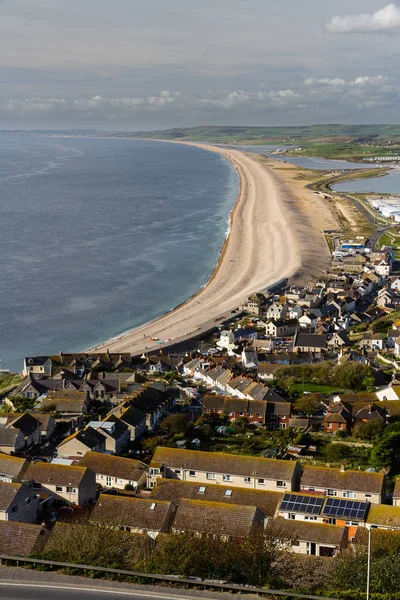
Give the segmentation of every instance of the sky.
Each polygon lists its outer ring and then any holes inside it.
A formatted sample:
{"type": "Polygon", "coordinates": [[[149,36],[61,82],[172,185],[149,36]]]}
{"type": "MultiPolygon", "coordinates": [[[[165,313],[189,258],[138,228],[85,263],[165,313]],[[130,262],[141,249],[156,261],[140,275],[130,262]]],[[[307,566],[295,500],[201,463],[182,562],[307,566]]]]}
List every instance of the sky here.
{"type": "Polygon", "coordinates": [[[318,123],[395,123],[400,121],[400,4],[376,0],[66,0],[0,0],[0,129],[41,129],[90,128],[133,131],[204,125],[304,125],[318,123]]]}

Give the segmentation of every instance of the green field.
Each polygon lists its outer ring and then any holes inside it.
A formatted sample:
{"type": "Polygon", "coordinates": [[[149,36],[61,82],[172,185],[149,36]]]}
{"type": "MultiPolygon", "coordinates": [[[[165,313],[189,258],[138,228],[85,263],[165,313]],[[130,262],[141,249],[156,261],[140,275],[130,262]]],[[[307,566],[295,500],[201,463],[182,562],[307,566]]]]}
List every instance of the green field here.
{"type": "Polygon", "coordinates": [[[324,395],[341,392],[341,390],[336,387],[332,387],[320,384],[312,383],[295,383],[290,386],[289,390],[290,394],[294,393],[313,392],[318,392],[324,395]]]}
{"type": "Polygon", "coordinates": [[[330,158],[337,158],[353,160],[361,160],[378,155],[383,156],[388,156],[400,154],[400,125],[321,125],[289,127],[254,127],[232,126],[206,126],[153,131],[121,132],[113,133],[112,136],[188,141],[205,141],[217,143],[240,144],[278,144],[294,146],[291,155],[316,156],[330,158]]]}

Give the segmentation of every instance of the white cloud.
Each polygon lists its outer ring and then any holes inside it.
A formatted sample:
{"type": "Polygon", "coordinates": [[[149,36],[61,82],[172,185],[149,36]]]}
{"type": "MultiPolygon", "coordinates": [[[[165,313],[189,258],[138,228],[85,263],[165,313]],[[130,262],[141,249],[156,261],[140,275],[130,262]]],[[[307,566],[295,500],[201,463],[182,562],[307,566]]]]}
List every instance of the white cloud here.
{"type": "Polygon", "coordinates": [[[335,88],[343,88],[347,87],[349,88],[357,86],[382,86],[390,82],[390,78],[380,75],[376,76],[359,76],[352,80],[348,80],[340,78],[308,78],[304,80],[304,85],[308,87],[323,86],[327,86],[335,88]]]}
{"type": "Polygon", "coordinates": [[[381,33],[388,32],[396,30],[400,30],[400,8],[394,4],[388,4],[387,6],[373,13],[351,14],[343,16],[333,16],[325,26],[325,30],[330,33],[376,32],[381,33]]]}

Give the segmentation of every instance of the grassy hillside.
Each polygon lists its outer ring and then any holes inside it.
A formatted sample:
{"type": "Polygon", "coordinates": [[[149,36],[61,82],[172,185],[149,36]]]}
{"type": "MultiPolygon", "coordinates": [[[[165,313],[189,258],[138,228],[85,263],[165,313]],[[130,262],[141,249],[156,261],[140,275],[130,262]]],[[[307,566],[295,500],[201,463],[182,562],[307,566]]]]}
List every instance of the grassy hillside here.
{"type": "Polygon", "coordinates": [[[187,128],[176,128],[167,130],[130,132],[120,132],[112,135],[127,137],[188,141],[192,140],[219,143],[252,144],[274,144],[291,145],[296,154],[333,158],[360,159],[378,155],[389,156],[393,154],[400,154],[400,125],[322,125],[295,127],[253,127],[231,126],[206,126],[187,128]]]}

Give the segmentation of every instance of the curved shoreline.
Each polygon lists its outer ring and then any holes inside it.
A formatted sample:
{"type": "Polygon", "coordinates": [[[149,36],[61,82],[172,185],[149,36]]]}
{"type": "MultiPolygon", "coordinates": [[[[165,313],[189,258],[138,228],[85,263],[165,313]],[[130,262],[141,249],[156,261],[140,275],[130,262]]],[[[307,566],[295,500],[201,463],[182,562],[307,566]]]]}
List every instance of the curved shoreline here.
{"type": "Polygon", "coordinates": [[[196,337],[209,330],[225,319],[228,313],[252,293],[272,286],[279,281],[295,274],[302,265],[300,243],[295,234],[296,225],[289,222],[290,212],[287,200],[288,189],[271,168],[262,163],[258,157],[233,149],[220,148],[206,144],[157,140],[166,143],[180,143],[219,153],[234,165],[240,178],[240,187],[237,201],[231,213],[229,234],[222,247],[217,265],[207,282],[196,294],[172,310],[150,322],[133,329],[87,350],[93,353],[103,352],[139,354],[152,351],[196,337]],[[165,341],[160,344],[150,338],[165,341]]]}

